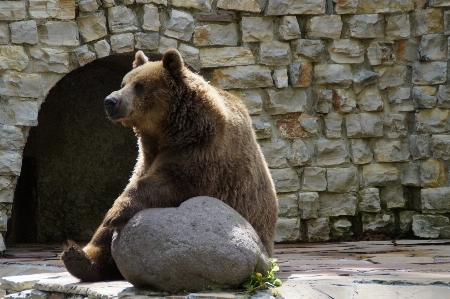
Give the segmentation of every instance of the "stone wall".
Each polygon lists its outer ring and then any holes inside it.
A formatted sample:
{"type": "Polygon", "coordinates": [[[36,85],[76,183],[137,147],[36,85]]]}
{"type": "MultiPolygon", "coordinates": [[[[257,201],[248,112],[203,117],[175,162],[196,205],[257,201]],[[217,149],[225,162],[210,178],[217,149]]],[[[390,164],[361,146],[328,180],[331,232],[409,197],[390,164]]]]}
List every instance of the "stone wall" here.
{"type": "Polygon", "coordinates": [[[213,84],[230,91],[242,99],[249,108],[255,130],[270,168],[279,196],[280,215],[277,241],[324,241],[354,237],[369,230],[386,234],[407,235],[430,238],[450,237],[450,189],[449,172],[450,162],[450,95],[448,59],[448,38],[450,34],[450,0],[304,0],[171,0],[50,0],[0,1],[0,231],[5,232],[7,219],[10,215],[14,187],[21,170],[22,154],[29,127],[37,125],[38,110],[49,91],[65,74],[98,58],[142,49],[149,53],[160,53],[171,47],[178,48],[189,66],[199,71],[213,84]]]}

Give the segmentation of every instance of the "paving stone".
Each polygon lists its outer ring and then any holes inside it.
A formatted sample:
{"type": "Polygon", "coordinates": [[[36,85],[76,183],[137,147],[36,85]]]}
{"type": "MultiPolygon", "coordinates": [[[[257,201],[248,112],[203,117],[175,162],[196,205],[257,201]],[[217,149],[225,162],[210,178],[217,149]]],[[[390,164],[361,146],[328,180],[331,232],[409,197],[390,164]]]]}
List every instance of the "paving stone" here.
{"type": "Polygon", "coordinates": [[[416,211],[400,211],[399,214],[399,226],[401,233],[406,234],[411,231],[412,228],[413,216],[418,214],[418,212],[416,211]]]}
{"type": "Polygon", "coordinates": [[[241,22],[242,34],[242,42],[265,42],[273,40],[273,18],[255,17],[243,17],[241,22]]]}
{"type": "Polygon", "coordinates": [[[36,46],[29,49],[30,55],[33,59],[33,72],[45,72],[68,73],[69,69],[70,60],[69,53],[63,50],[48,48],[43,48],[36,46]]]}
{"type": "Polygon", "coordinates": [[[357,40],[345,39],[337,39],[333,40],[329,48],[330,58],[333,62],[341,64],[356,64],[364,62],[364,45],[360,43],[361,42],[357,40]]]}
{"type": "Polygon", "coordinates": [[[49,21],[39,27],[38,30],[39,35],[39,39],[42,43],[53,46],[79,46],[78,27],[76,23],[72,21],[68,22],[49,21]]]}
{"type": "Polygon", "coordinates": [[[356,210],[358,203],[356,195],[352,193],[330,193],[321,192],[319,195],[319,212],[318,210],[319,217],[340,216],[353,216],[356,214],[356,210]]]}
{"type": "Polygon", "coordinates": [[[260,6],[257,1],[253,0],[234,1],[232,0],[218,0],[217,5],[217,7],[222,9],[229,10],[235,10],[249,12],[261,12],[261,10],[260,6]]]}
{"type": "Polygon", "coordinates": [[[414,162],[411,162],[407,163],[403,163],[402,165],[401,178],[401,184],[407,186],[412,186],[419,187],[420,185],[420,168],[418,164],[414,162]]]}
{"type": "Polygon", "coordinates": [[[106,18],[102,12],[97,12],[87,15],[78,17],[77,19],[78,27],[80,31],[80,34],[85,42],[88,42],[99,39],[107,35],[106,22],[106,18]]]}
{"type": "Polygon", "coordinates": [[[353,15],[349,17],[348,21],[350,32],[350,36],[356,38],[375,38],[384,37],[385,25],[384,17],[380,15],[376,14],[362,14],[360,15],[353,15]]]}
{"type": "MultiPolygon", "coordinates": [[[[333,111],[332,101],[333,91],[328,89],[315,89],[315,96],[317,99],[316,112],[318,113],[327,114],[333,111]]],[[[356,107],[356,102],[355,105],[356,107]]]]}
{"type": "Polygon", "coordinates": [[[115,6],[108,9],[108,22],[109,28],[112,33],[120,33],[132,31],[138,31],[138,22],[137,17],[135,13],[132,9],[125,6],[115,6]]]}
{"type": "Polygon", "coordinates": [[[158,32],[161,26],[160,18],[157,6],[149,4],[145,5],[144,6],[144,13],[142,27],[145,30],[156,31],[158,32]]]}
{"type": "Polygon", "coordinates": [[[184,62],[193,69],[197,71],[200,70],[200,64],[199,49],[193,47],[186,44],[180,44],[179,48],[178,49],[183,58],[184,62]]]}
{"type": "Polygon", "coordinates": [[[332,104],[335,112],[344,113],[349,113],[353,111],[353,110],[356,106],[355,96],[351,90],[339,89],[334,89],[332,95],[332,104]]]}
{"type": "Polygon", "coordinates": [[[314,167],[305,167],[304,170],[302,184],[302,191],[325,191],[327,187],[326,170],[327,172],[326,168],[314,167]]]}
{"type": "Polygon", "coordinates": [[[323,52],[324,52],[325,48],[324,42],[320,40],[298,39],[292,41],[293,51],[293,55],[294,61],[304,61],[319,62],[323,52]]]}
{"type": "Polygon", "coordinates": [[[432,147],[431,149],[433,153],[433,158],[445,160],[449,160],[450,158],[450,136],[448,135],[433,135],[431,138],[432,147]]]}
{"type": "Polygon", "coordinates": [[[193,17],[189,14],[185,12],[172,9],[171,16],[169,22],[166,26],[166,31],[165,29],[164,35],[185,41],[189,41],[194,33],[194,21],[193,17]]]}
{"type": "Polygon", "coordinates": [[[439,213],[446,213],[450,212],[450,203],[448,199],[450,195],[450,187],[441,187],[439,188],[429,188],[421,189],[421,204],[423,212],[432,214],[439,213]]]}
{"type": "Polygon", "coordinates": [[[352,162],[355,164],[367,164],[372,162],[373,158],[373,153],[369,145],[367,140],[361,139],[351,139],[350,151],[351,153],[352,162]]]}
{"type": "Polygon", "coordinates": [[[301,219],[314,219],[318,217],[319,203],[319,193],[317,192],[302,192],[300,193],[299,194],[299,207],[301,219]]]}
{"type": "Polygon", "coordinates": [[[427,85],[442,84],[446,82],[447,68],[447,62],[433,61],[435,62],[413,62],[413,70],[412,74],[413,78],[413,83],[419,85],[427,85]]]}
{"type": "Polygon", "coordinates": [[[338,85],[342,88],[349,88],[353,81],[353,74],[352,76],[350,65],[346,64],[345,65],[337,64],[319,64],[314,66],[314,72],[315,84],[334,84],[338,85]]]}
{"type": "Polygon", "coordinates": [[[312,18],[307,22],[306,29],[307,36],[312,39],[317,38],[339,39],[341,37],[341,33],[343,24],[341,20],[341,15],[326,15],[324,16],[316,16],[312,18]]]}
{"type": "Polygon", "coordinates": [[[312,81],[312,73],[313,67],[312,63],[308,62],[295,62],[289,65],[289,82],[292,87],[307,87],[311,85],[312,81]]]}
{"type": "Polygon", "coordinates": [[[437,99],[438,101],[437,106],[440,108],[450,109],[450,86],[446,85],[439,85],[438,91],[437,94],[437,99]]]}
{"type": "Polygon", "coordinates": [[[449,124],[447,121],[450,116],[450,111],[447,109],[443,109],[436,108],[432,109],[423,109],[419,112],[415,114],[415,128],[417,133],[443,133],[449,131],[449,124]]]}
{"type": "Polygon", "coordinates": [[[346,124],[347,134],[348,138],[360,138],[375,137],[379,137],[383,136],[383,124],[382,115],[379,113],[362,113],[358,114],[349,114],[345,116],[346,120],[346,124]]]}
{"type": "Polygon", "coordinates": [[[263,66],[238,66],[234,67],[215,69],[212,75],[211,83],[216,86],[224,89],[239,88],[250,88],[269,87],[273,86],[273,82],[271,74],[271,70],[267,67],[263,66]]]}
{"type": "Polygon", "coordinates": [[[116,53],[123,53],[130,52],[134,51],[134,43],[135,45],[134,39],[134,35],[131,33],[122,33],[124,34],[119,34],[113,35],[110,37],[111,47],[112,51],[116,53]]]}
{"type": "Polygon", "coordinates": [[[260,53],[259,63],[265,65],[286,65],[290,63],[290,47],[288,43],[284,43],[276,41],[271,41],[267,42],[260,42],[260,48],[259,55],[260,53]]]}
{"type": "Polygon", "coordinates": [[[232,24],[223,25],[217,24],[209,24],[195,27],[193,37],[193,44],[196,46],[210,46],[214,45],[229,46],[237,46],[238,42],[238,28],[237,24],[232,23],[232,24]]]}
{"type": "Polygon", "coordinates": [[[277,223],[277,225],[275,237],[275,242],[294,242],[299,240],[300,238],[300,220],[295,218],[278,218],[277,223]]]}
{"type": "Polygon", "coordinates": [[[281,217],[294,218],[299,216],[299,198],[298,193],[286,193],[282,194],[277,194],[278,200],[278,216],[281,217]]]}
{"type": "Polygon", "coordinates": [[[330,238],[330,230],[327,218],[318,218],[316,219],[311,219],[307,220],[307,231],[308,241],[311,242],[319,242],[328,241],[330,238]]]}
{"type": "Polygon", "coordinates": [[[188,9],[194,9],[207,12],[211,11],[211,8],[212,0],[201,1],[197,0],[172,0],[172,5],[176,7],[180,7],[188,9]]]}
{"type": "Polygon", "coordinates": [[[384,105],[383,100],[378,89],[375,85],[371,85],[366,87],[360,92],[358,96],[358,100],[357,104],[360,111],[369,111],[367,112],[376,111],[383,111],[384,109],[384,105]]]}
{"type": "Polygon", "coordinates": [[[391,107],[393,113],[394,112],[402,112],[415,111],[415,109],[412,98],[411,97],[411,89],[409,88],[403,88],[399,87],[401,88],[389,88],[385,91],[387,91],[387,97],[391,107]]]}
{"type": "Polygon", "coordinates": [[[389,0],[383,0],[379,1],[375,4],[370,0],[359,0],[358,7],[358,13],[388,13],[401,12],[410,11],[414,10],[414,0],[399,0],[395,1],[389,0]]]}
{"type": "Polygon", "coordinates": [[[359,206],[359,211],[366,212],[370,212],[372,213],[381,211],[380,198],[380,193],[378,188],[364,188],[366,189],[361,189],[358,193],[359,206]]]}
{"type": "Polygon", "coordinates": [[[252,117],[252,127],[255,132],[257,140],[258,139],[266,139],[271,137],[272,133],[271,125],[267,122],[265,122],[256,117],[252,117]]]}
{"type": "MultiPolygon", "coordinates": [[[[109,56],[111,48],[109,44],[106,40],[100,40],[94,44],[94,48],[97,54],[97,58],[102,58],[108,56],[109,56]]],[[[139,38],[138,39],[139,41],[139,38]]]]}
{"type": "Polygon", "coordinates": [[[413,215],[412,229],[415,236],[425,238],[438,238],[441,231],[444,227],[448,225],[450,221],[447,217],[439,215],[413,215]]]}
{"type": "Polygon", "coordinates": [[[290,166],[287,164],[286,155],[286,151],[288,144],[282,139],[275,139],[271,140],[263,141],[259,142],[261,149],[269,168],[286,168],[290,166]]]}
{"type": "Polygon", "coordinates": [[[375,232],[384,233],[391,233],[395,226],[395,219],[394,214],[384,213],[379,213],[375,214],[369,213],[362,213],[362,221],[363,231],[371,230],[375,232]]]}
{"type": "Polygon", "coordinates": [[[0,70],[15,70],[22,71],[28,65],[29,59],[24,49],[24,47],[20,46],[0,46],[0,70]]]}
{"type": "Polygon", "coordinates": [[[405,39],[410,38],[411,34],[410,23],[410,18],[409,14],[402,14],[396,15],[386,15],[386,34],[387,38],[392,40],[405,39]]]}
{"type": "Polygon", "coordinates": [[[342,123],[343,117],[341,114],[335,113],[330,113],[323,117],[325,127],[324,129],[324,133],[327,138],[333,139],[337,139],[341,138],[342,134],[342,123]]]}
{"type": "Polygon", "coordinates": [[[399,172],[397,168],[393,164],[389,163],[381,163],[379,164],[373,164],[363,165],[362,174],[362,180],[363,186],[383,186],[397,183],[399,178],[399,172]]]}
{"type": "Polygon", "coordinates": [[[238,97],[243,102],[247,109],[250,115],[257,115],[261,114],[262,108],[262,92],[259,90],[230,90],[229,92],[238,97]]]}
{"type": "Polygon", "coordinates": [[[395,87],[403,85],[406,81],[407,71],[407,66],[398,65],[396,66],[380,67],[376,70],[378,75],[378,88],[382,90],[391,87],[395,87]]]}
{"type": "Polygon", "coordinates": [[[392,65],[395,61],[395,57],[393,49],[393,42],[387,41],[375,41],[377,42],[372,42],[369,46],[367,50],[367,56],[371,65],[392,65]]]}
{"type": "MultiPolygon", "coordinates": [[[[11,31],[11,42],[19,44],[23,43],[30,44],[38,44],[38,38],[37,25],[35,20],[29,20],[27,21],[23,21],[10,23],[9,28],[11,31]]],[[[5,30],[9,31],[6,27],[5,30]]]]}
{"type": "Polygon", "coordinates": [[[45,19],[54,19],[69,20],[75,18],[75,1],[53,0],[46,1],[38,0],[29,0],[29,5],[28,10],[32,18],[45,19]]]}
{"type": "Polygon", "coordinates": [[[226,47],[222,48],[208,48],[200,49],[200,64],[202,68],[217,67],[231,66],[244,65],[250,65],[255,63],[255,59],[252,53],[249,49],[242,47],[226,47]]]}
{"type": "Polygon", "coordinates": [[[299,112],[305,112],[307,104],[307,95],[305,91],[301,89],[296,89],[288,87],[283,89],[267,89],[268,96],[267,101],[265,106],[265,110],[271,115],[275,115],[288,113],[299,112]]]}
{"type": "Polygon", "coordinates": [[[292,142],[291,146],[288,151],[287,155],[287,159],[290,165],[294,167],[299,166],[309,165],[311,162],[311,153],[304,142],[300,139],[297,139],[292,142]]]}
{"type": "Polygon", "coordinates": [[[381,201],[383,204],[388,210],[394,208],[404,208],[406,203],[406,198],[405,200],[403,186],[395,185],[397,186],[390,186],[384,187],[380,189],[380,195],[381,201]]]}
{"type": "Polygon", "coordinates": [[[355,192],[359,190],[359,183],[358,172],[357,168],[352,167],[350,168],[328,168],[326,172],[327,178],[327,184],[328,182],[327,191],[330,192],[355,192]]]}
{"type": "Polygon", "coordinates": [[[436,92],[437,94],[438,86],[414,86],[413,89],[413,98],[414,104],[416,108],[432,108],[436,107],[437,101],[436,92]]]}
{"type": "Polygon", "coordinates": [[[289,15],[287,14],[296,15],[300,14],[302,15],[307,14],[305,15],[314,14],[325,14],[325,1],[313,0],[305,2],[300,2],[292,0],[288,0],[281,2],[274,0],[269,0],[267,5],[266,12],[265,10],[266,15],[289,15]]]}
{"type": "Polygon", "coordinates": [[[159,43],[159,33],[156,32],[152,33],[145,33],[139,32],[135,34],[136,45],[136,49],[147,50],[154,50],[158,49],[159,43]]]}
{"type": "Polygon", "coordinates": [[[300,190],[300,181],[297,172],[290,168],[283,169],[270,169],[270,171],[277,193],[290,192],[294,192],[300,190]]]}
{"type": "Polygon", "coordinates": [[[26,15],[26,11],[25,2],[19,1],[1,1],[0,4],[0,20],[3,21],[10,21],[21,20],[25,19],[26,15]]]}
{"type": "Polygon", "coordinates": [[[301,33],[298,22],[295,16],[284,16],[282,17],[281,17],[279,25],[278,32],[283,40],[288,40],[297,39],[301,38],[301,33]]]}
{"type": "Polygon", "coordinates": [[[445,181],[446,177],[445,172],[445,168],[443,163],[437,160],[428,159],[423,161],[420,165],[420,179],[422,187],[437,187],[442,185],[445,181]]]}
{"type": "Polygon", "coordinates": [[[288,74],[287,69],[279,69],[273,71],[272,77],[274,81],[275,87],[279,88],[279,89],[288,87],[289,86],[288,79],[288,74]]]}
{"type": "Polygon", "coordinates": [[[411,13],[411,23],[415,25],[413,25],[413,32],[414,36],[421,36],[426,34],[430,34],[443,33],[444,28],[443,11],[438,8],[429,8],[422,10],[416,10],[411,13]]]}
{"type": "Polygon", "coordinates": [[[409,144],[407,140],[403,139],[380,139],[375,142],[374,149],[374,154],[376,162],[404,162],[410,160],[409,144]]]}

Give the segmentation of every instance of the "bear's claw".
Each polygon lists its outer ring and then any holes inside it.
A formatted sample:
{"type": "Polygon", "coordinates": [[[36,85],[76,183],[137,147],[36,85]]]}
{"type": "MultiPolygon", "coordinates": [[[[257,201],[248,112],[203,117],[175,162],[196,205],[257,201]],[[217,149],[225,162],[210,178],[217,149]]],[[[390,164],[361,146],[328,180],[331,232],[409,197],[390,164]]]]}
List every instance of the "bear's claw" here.
{"type": "Polygon", "coordinates": [[[61,259],[64,263],[65,267],[69,273],[83,281],[94,281],[99,280],[99,276],[94,264],[86,254],[78,246],[70,245],[61,255],[61,259]]]}

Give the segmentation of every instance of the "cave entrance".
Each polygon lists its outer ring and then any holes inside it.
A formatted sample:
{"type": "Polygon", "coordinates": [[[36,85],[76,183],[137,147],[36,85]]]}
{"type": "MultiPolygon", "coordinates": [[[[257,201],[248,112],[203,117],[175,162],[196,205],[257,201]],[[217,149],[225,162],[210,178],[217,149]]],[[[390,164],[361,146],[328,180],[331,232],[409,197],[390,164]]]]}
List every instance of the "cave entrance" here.
{"type": "MultiPolygon", "coordinates": [[[[113,91],[119,89],[122,78],[131,69],[134,53],[119,55],[114,55],[99,59],[75,70],[63,77],[50,91],[39,112],[38,126],[31,128],[24,150],[21,174],[16,187],[13,204],[12,216],[8,223],[6,239],[7,244],[36,242],[58,242],[73,239],[77,241],[88,241],[96,230],[106,212],[127,184],[137,157],[137,145],[136,138],[131,128],[126,128],[119,124],[115,124],[108,120],[103,108],[103,99],[113,91]]],[[[158,54],[147,54],[150,60],[159,60],[162,56],[158,54]]]]}

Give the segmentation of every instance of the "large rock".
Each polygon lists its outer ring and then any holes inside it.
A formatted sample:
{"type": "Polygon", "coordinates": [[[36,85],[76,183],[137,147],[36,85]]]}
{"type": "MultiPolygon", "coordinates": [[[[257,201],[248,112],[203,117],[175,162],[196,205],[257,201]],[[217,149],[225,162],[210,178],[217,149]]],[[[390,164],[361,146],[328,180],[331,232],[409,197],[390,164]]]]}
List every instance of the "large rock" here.
{"type": "Polygon", "coordinates": [[[217,199],[208,197],[195,197],[183,203],[177,208],[162,208],[148,209],[136,214],[120,232],[114,235],[112,246],[112,255],[124,277],[134,285],[140,287],[146,286],[172,292],[187,291],[200,291],[214,286],[222,288],[235,288],[244,282],[254,271],[265,273],[269,268],[268,256],[258,236],[250,224],[241,216],[229,206],[217,199]]]}

